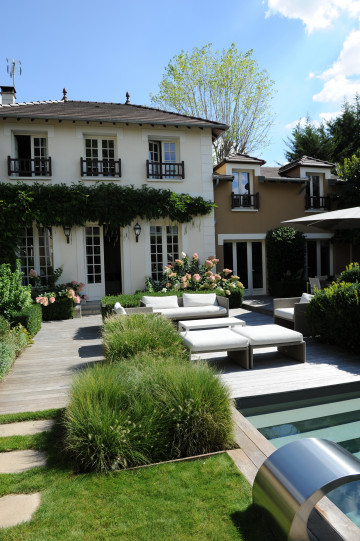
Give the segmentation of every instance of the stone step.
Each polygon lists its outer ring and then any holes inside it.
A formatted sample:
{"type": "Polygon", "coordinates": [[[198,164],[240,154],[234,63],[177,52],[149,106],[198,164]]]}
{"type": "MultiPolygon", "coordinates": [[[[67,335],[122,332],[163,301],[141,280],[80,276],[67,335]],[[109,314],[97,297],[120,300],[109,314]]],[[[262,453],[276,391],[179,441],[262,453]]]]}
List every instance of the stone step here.
{"type": "Polygon", "coordinates": [[[28,470],[35,467],[41,467],[46,465],[46,453],[38,451],[30,450],[24,450],[18,451],[4,452],[0,453],[0,474],[5,474],[20,473],[28,470]]]}
{"type": "Polygon", "coordinates": [[[21,523],[30,521],[34,513],[40,505],[41,501],[41,493],[34,493],[32,494],[13,494],[4,496],[0,498],[0,528],[6,528],[14,526],[21,523]]]}
{"type": "Polygon", "coordinates": [[[29,421],[5,424],[0,425],[0,437],[18,436],[30,435],[46,431],[50,431],[53,426],[55,421],[52,418],[47,420],[29,421]]]}

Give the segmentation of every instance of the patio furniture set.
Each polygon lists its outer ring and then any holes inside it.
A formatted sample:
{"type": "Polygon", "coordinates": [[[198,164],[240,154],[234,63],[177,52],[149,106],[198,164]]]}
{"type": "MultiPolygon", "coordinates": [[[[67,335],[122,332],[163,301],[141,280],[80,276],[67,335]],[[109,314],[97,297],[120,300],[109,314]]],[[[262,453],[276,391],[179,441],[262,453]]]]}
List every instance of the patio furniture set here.
{"type": "Polygon", "coordinates": [[[179,331],[190,354],[221,351],[226,351],[229,358],[237,362],[242,368],[251,369],[254,365],[253,349],[260,348],[277,347],[278,351],[284,353],[300,362],[306,362],[306,345],[301,332],[281,326],[276,323],[270,325],[248,326],[240,319],[229,316],[229,299],[212,294],[184,294],[182,298],[175,296],[156,297],[152,296],[144,296],[141,303],[143,308],[150,309],[155,313],[159,313],[177,322],[179,331]]]}

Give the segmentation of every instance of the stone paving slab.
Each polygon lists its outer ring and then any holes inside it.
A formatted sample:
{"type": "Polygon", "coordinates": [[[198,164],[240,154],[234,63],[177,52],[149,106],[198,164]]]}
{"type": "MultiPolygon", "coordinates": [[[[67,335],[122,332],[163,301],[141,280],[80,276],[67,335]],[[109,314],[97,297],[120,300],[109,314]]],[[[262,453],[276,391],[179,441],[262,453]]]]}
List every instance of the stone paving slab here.
{"type": "Polygon", "coordinates": [[[46,465],[46,453],[38,451],[30,450],[22,450],[20,451],[16,451],[6,452],[0,453],[0,474],[5,474],[20,473],[35,467],[40,467],[46,465]]]}
{"type": "Polygon", "coordinates": [[[26,435],[30,435],[40,433],[46,431],[50,431],[54,425],[54,421],[52,418],[47,420],[27,421],[12,423],[4,424],[0,425],[0,437],[7,437],[17,435],[22,436],[26,435]]]}
{"type": "Polygon", "coordinates": [[[6,528],[14,526],[23,522],[27,522],[31,520],[32,516],[39,506],[41,502],[41,493],[34,493],[32,494],[21,494],[7,495],[1,498],[0,499],[0,528],[6,528]]]}

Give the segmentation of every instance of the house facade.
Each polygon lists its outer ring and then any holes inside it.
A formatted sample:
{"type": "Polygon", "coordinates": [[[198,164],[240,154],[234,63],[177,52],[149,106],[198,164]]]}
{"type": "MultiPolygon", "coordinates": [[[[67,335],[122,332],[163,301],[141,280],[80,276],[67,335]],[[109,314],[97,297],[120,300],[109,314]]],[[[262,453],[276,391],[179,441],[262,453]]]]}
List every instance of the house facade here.
{"type": "MultiPolygon", "coordinates": [[[[330,173],[334,164],[305,156],[298,160],[278,168],[266,167],[263,160],[243,154],[235,154],[226,158],[214,168],[214,196],[217,207],[215,211],[215,232],[216,252],[219,264],[232,269],[239,276],[245,287],[247,294],[267,294],[266,257],[265,239],[267,231],[283,225],[282,221],[336,209],[336,199],[342,188],[343,183],[330,173]]],[[[303,231],[306,237],[306,251],[305,276],[310,277],[318,275],[333,276],[341,272],[354,256],[348,243],[332,243],[333,234],[315,228],[304,227],[299,229],[303,231]]]]}
{"type": "MultiPolygon", "coordinates": [[[[68,99],[64,88],[62,99],[28,103],[16,103],[14,87],[1,87],[0,122],[0,182],[15,183],[78,184],[93,185],[100,182],[140,188],[145,185],[178,193],[183,193],[213,201],[212,160],[212,142],[228,127],[218,123],[131,104],[128,95],[124,104],[74,101],[68,99]]],[[[180,224],[165,218],[147,221],[139,217],[127,227],[115,228],[110,224],[87,223],[80,227],[59,227],[45,228],[40,225],[26,228],[20,241],[19,253],[25,277],[33,267],[44,276],[52,268],[64,265],[61,282],[75,280],[86,283],[85,292],[92,300],[99,299],[105,294],[132,293],[137,289],[143,289],[145,276],[157,278],[168,261],[178,257],[183,252],[191,254],[196,251],[202,259],[215,253],[214,213],[204,216],[196,216],[190,223],[180,224]]]]}

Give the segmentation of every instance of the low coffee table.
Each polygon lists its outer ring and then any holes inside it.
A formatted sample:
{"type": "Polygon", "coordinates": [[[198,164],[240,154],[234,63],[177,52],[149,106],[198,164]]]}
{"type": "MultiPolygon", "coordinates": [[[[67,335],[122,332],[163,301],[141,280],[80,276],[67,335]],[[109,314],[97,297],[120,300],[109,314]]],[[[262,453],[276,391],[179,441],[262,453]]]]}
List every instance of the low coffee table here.
{"type": "Polygon", "coordinates": [[[233,317],[227,317],[225,318],[215,318],[201,319],[181,321],[178,322],[178,327],[179,331],[185,331],[205,329],[218,328],[224,327],[229,328],[236,326],[245,326],[246,324],[243,320],[233,317]]]}

